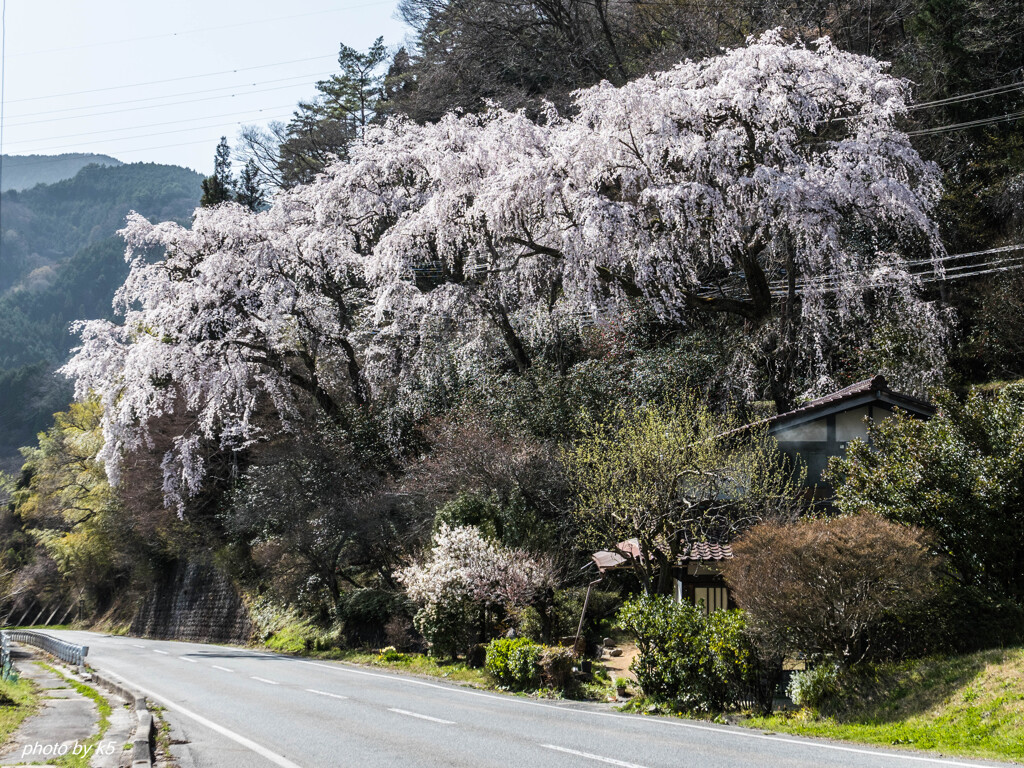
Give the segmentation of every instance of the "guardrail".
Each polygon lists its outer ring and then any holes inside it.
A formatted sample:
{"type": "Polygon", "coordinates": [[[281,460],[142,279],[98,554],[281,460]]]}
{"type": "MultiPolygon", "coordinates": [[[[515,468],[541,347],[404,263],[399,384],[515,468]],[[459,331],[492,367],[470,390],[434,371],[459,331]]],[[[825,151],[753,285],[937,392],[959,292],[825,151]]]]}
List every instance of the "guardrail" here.
{"type": "Polygon", "coordinates": [[[35,646],[70,665],[83,666],[89,647],[69,643],[38,632],[22,630],[1,630],[3,661],[4,669],[9,662],[10,646],[11,641],[35,646]]]}

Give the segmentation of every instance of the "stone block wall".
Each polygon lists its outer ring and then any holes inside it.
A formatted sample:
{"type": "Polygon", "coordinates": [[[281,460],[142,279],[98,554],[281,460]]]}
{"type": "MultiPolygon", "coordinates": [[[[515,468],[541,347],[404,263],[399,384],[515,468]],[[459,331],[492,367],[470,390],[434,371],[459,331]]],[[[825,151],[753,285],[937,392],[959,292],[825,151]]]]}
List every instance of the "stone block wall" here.
{"type": "Polygon", "coordinates": [[[247,643],[255,630],[247,609],[237,589],[228,577],[210,562],[198,559],[176,563],[150,591],[144,600],[132,622],[130,632],[136,636],[204,642],[247,643]]]}

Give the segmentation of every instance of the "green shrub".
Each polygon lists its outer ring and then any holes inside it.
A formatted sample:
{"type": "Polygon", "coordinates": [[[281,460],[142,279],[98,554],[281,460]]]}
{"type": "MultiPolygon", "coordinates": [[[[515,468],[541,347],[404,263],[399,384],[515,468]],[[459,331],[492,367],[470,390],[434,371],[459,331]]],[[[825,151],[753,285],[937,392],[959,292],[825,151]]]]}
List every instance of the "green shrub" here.
{"type": "Polygon", "coordinates": [[[539,681],[538,666],[543,651],[543,647],[525,638],[494,639],[487,645],[485,668],[500,684],[509,688],[522,690],[537,686],[539,681]]]}
{"type": "Polygon", "coordinates": [[[630,667],[645,695],[689,711],[717,711],[741,704],[755,707],[763,711],[770,709],[775,677],[773,666],[762,663],[747,636],[743,614],[739,611],[716,611],[709,616],[690,603],[677,603],[665,596],[642,596],[626,603],[619,611],[618,624],[636,639],[639,653],[630,667]]]}
{"type": "Polygon", "coordinates": [[[388,646],[380,650],[377,661],[381,663],[395,663],[407,661],[408,657],[404,654],[400,652],[393,646],[388,646]]]}
{"type": "Polygon", "coordinates": [[[454,659],[461,653],[467,653],[476,635],[479,613],[479,609],[467,600],[454,600],[447,603],[433,603],[423,606],[414,616],[414,624],[416,628],[430,645],[430,655],[437,657],[448,657],[454,659]]]}
{"type": "Polygon", "coordinates": [[[337,616],[343,622],[345,639],[349,645],[357,646],[378,645],[386,642],[386,627],[395,616],[407,616],[412,612],[407,600],[400,592],[371,588],[361,588],[344,593],[338,601],[337,616]]]}
{"type": "Polygon", "coordinates": [[[824,663],[810,669],[794,673],[787,687],[787,694],[796,705],[809,708],[816,711],[825,707],[837,697],[840,691],[840,670],[837,664],[831,663],[824,663]]]}

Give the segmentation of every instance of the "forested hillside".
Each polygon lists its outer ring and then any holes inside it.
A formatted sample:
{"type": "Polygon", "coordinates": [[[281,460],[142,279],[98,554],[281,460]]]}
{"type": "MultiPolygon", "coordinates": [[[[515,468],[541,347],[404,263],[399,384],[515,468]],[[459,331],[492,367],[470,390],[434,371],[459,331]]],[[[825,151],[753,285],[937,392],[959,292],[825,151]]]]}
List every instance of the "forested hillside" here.
{"type": "Polygon", "coordinates": [[[70,179],[20,192],[3,192],[3,239],[0,254],[0,401],[3,405],[0,435],[0,460],[9,468],[17,462],[18,448],[33,441],[35,433],[49,425],[53,413],[67,405],[70,391],[65,381],[53,374],[76,342],[69,328],[73,320],[112,315],[113,293],[127,275],[123,241],[116,235],[129,211],[137,210],[158,220],[169,219],[187,223],[198,200],[201,176],[187,169],[149,164],[108,166],[88,165],[70,179]]]}
{"type": "Polygon", "coordinates": [[[52,184],[59,181],[72,178],[86,165],[116,166],[123,165],[121,161],[105,155],[82,153],[68,153],[59,155],[3,155],[3,176],[2,191],[30,189],[38,184],[52,184]]]}
{"type": "MultiPolygon", "coordinates": [[[[883,8],[866,0],[812,3],[401,0],[415,45],[390,54],[380,42],[364,52],[342,46],[337,74],[316,84],[288,124],[246,128],[231,151],[224,141],[193,220],[173,208],[198,198],[191,175],[151,199],[140,179],[125,232],[131,267],[90,272],[114,253],[55,186],[38,214],[33,190],[10,199],[10,289],[0,335],[13,370],[34,363],[10,340],[50,332],[85,311],[80,349],[62,371],[76,384],[76,399],[8,481],[11,588],[47,601],[72,590],[84,617],[126,610],[176,562],[213,561],[248,591],[264,636],[293,620],[330,645],[388,644],[456,655],[509,630],[547,641],[576,632],[589,553],[635,538],[630,571],[594,600],[613,607],[621,592],[669,593],[669,567],[693,544],[725,544],[763,524],[796,542],[791,530],[825,514],[801,488],[800,466],[783,466],[765,430],[741,426],[882,373],[897,391],[943,404],[928,429],[897,421],[883,451],[835,468],[844,519],[827,535],[870,542],[916,575],[906,600],[879,601],[848,647],[888,656],[970,646],[982,637],[1020,639],[1024,613],[1019,579],[979,577],[1006,570],[989,531],[1021,531],[1020,453],[1024,446],[1024,302],[1024,7],[1021,0],[912,0],[883,8]],[[936,616],[965,616],[987,630],[936,638],[936,616]],[[49,251],[17,231],[18,221],[50,221],[49,251]],[[119,317],[85,303],[102,300],[123,279],[119,317]],[[949,517],[960,516],[981,538],[949,535],[949,517]],[[923,471],[920,456],[942,456],[942,473],[923,471]],[[46,319],[34,296],[55,297],[46,319]]],[[[127,195],[109,176],[128,168],[86,169],[74,183],[127,195]]],[[[656,602],[637,604],[632,626],[644,626],[656,602]]],[[[842,657],[845,634],[814,651],[842,657]]],[[[786,628],[764,645],[780,658],[786,628]]]]}

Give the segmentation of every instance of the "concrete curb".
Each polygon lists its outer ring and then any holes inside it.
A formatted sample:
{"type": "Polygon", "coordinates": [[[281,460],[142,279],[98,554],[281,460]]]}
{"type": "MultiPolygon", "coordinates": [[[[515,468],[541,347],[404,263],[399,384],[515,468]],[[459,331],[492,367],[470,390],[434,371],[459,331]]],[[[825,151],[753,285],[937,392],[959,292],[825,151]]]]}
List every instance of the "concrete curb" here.
{"type": "Polygon", "coordinates": [[[92,681],[112,692],[116,693],[128,702],[134,702],[133,707],[137,717],[138,721],[133,742],[132,757],[132,768],[152,768],[152,762],[150,745],[155,733],[153,716],[149,711],[145,697],[128,687],[123,683],[112,676],[94,670],[91,674],[92,681]]]}

